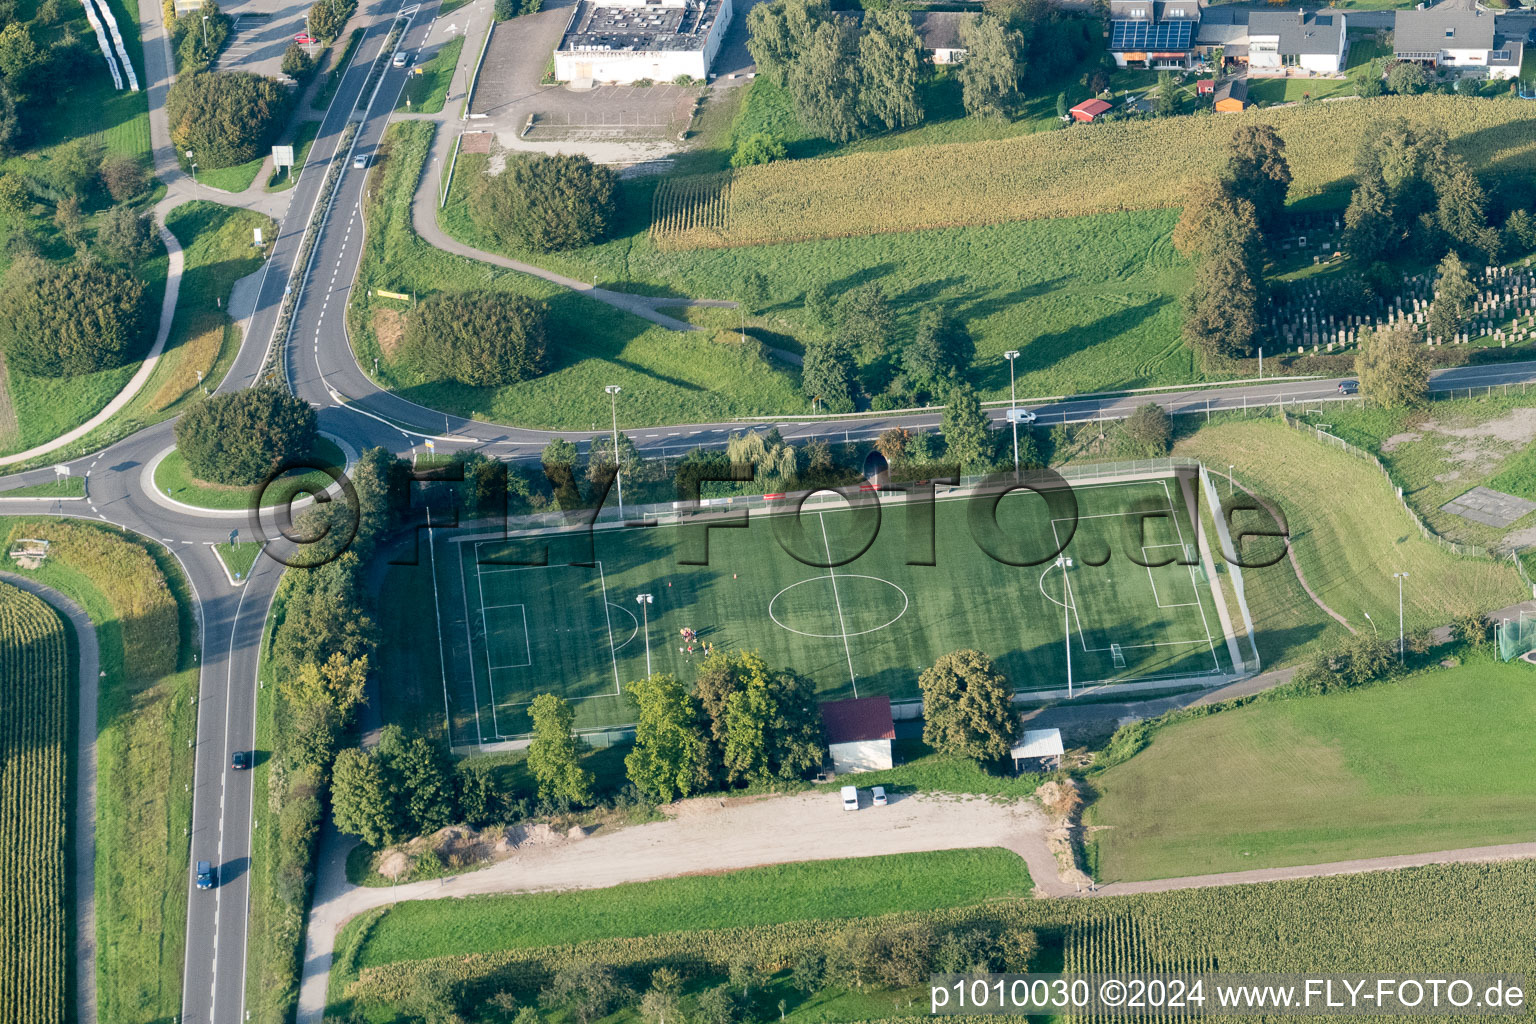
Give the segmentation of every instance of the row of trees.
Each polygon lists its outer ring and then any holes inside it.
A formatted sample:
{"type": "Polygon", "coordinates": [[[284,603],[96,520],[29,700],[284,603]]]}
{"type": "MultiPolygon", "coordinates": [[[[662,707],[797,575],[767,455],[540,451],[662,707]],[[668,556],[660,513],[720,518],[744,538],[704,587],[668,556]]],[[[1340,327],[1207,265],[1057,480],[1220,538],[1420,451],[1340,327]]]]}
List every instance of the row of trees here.
{"type": "Polygon", "coordinates": [[[1185,299],[1186,312],[1184,330],[1186,339],[1205,357],[1234,358],[1250,355],[1259,337],[1268,294],[1264,274],[1266,233],[1275,230],[1283,215],[1291,174],[1284,152],[1284,142],[1270,124],[1239,126],[1229,143],[1226,163],[1217,179],[1194,184],[1173,235],[1174,247],[1196,262],[1195,280],[1185,299]]]}

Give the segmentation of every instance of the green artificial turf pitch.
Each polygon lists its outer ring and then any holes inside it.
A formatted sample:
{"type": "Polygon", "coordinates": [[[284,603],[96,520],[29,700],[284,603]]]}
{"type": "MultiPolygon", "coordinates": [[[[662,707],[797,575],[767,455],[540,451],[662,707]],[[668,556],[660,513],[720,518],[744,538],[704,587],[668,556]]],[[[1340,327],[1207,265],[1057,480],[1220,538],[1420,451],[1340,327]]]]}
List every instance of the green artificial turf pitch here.
{"type": "Polygon", "coordinates": [[[948,651],[971,646],[990,654],[1017,690],[1060,689],[1067,683],[1063,629],[1069,628],[1075,685],[1226,673],[1231,669],[1204,568],[1198,564],[1193,527],[1176,481],[1158,479],[1076,487],[1077,518],[1031,491],[1014,491],[997,500],[994,528],[990,501],[944,497],[933,504],[884,502],[878,516],[842,502],[806,506],[800,516],[754,514],[743,529],[709,528],[707,565],[683,564],[702,557],[704,529],[696,524],[561,532],[514,538],[435,531],[432,552],[436,602],[419,621],[437,630],[452,743],[466,744],[527,732],[526,706],[538,693],[555,692],[575,702],[578,728],[596,728],[634,721],[623,687],[646,674],[646,631],[653,670],[691,681],[707,645],[718,650],[758,650],[769,663],[808,675],[827,699],[888,693],[895,701],[917,699],[919,673],[948,651]],[[1063,569],[1051,556],[1064,541],[1071,567],[1063,569]],[[654,598],[643,610],[636,600],[641,593],[654,598]]]}

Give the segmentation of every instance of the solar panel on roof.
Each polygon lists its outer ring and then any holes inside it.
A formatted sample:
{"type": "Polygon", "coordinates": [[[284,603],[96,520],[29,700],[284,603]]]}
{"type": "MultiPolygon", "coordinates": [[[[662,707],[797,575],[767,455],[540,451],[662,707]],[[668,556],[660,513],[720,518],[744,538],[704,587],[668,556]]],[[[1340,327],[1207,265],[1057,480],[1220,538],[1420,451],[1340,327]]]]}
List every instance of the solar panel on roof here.
{"type": "Polygon", "coordinates": [[[1116,21],[1112,23],[1111,50],[1181,50],[1189,48],[1195,23],[1187,20],[1151,24],[1139,21],[1116,21]]]}

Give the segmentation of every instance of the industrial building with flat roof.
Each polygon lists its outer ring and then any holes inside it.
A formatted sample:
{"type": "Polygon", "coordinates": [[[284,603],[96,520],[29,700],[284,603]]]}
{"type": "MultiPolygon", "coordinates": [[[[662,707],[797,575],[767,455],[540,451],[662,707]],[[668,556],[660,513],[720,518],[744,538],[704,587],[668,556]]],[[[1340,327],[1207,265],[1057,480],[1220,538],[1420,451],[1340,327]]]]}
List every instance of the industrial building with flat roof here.
{"type": "Polygon", "coordinates": [[[659,82],[671,81],[683,75],[703,81],[706,77],[733,15],[732,0],[582,0],[575,8],[558,49],[554,52],[557,81],[624,84],[644,80],[659,82]]]}

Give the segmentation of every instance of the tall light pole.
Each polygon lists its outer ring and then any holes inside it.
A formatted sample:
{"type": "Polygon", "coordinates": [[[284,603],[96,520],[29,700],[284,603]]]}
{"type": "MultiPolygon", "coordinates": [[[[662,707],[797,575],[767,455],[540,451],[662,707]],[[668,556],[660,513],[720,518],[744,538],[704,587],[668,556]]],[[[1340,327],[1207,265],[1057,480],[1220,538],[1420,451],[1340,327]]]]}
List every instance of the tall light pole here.
{"type": "Polygon", "coordinates": [[[647,678],[652,674],[651,665],[651,656],[648,629],[648,606],[653,603],[653,595],[648,593],[638,594],[636,598],[642,609],[644,623],[643,628],[645,635],[645,644],[647,667],[647,678]]]}
{"type": "Polygon", "coordinates": [[[1404,663],[1404,629],[1403,606],[1403,581],[1409,577],[1407,572],[1393,574],[1398,583],[1399,597],[1399,642],[1398,649],[1400,665],[1404,663]]]}
{"type": "Polygon", "coordinates": [[[194,157],[194,151],[190,149],[185,151],[187,159],[191,167],[191,173],[194,183],[196,182],[196,165],[194,157]]]}
{"type": "Polygon", "coordinates": [[[1066,659],[1068,698],[1073,699],[1073,689],[1070,640],[1070,622],[1068,601],[1067,572],[1073,565],[1073,559],[1059,555],[1054,564],[1062,568],[1063,578],[1064,640],[1066,659]]]}
{"type": "Polygon", "coordinates": [[[617,385],[607,385],[604,390],[610,397],[611,402],[613,454],[615,465],[619,515],[621,521],[624,516],[623,508],[622,481],[620,470],[620,465],[616,419],[616,397],[621,391],[621,387],[617,385]]]}
{"type": "Polygon", "coordinates": [[[1019,351],[1010,349],[1004,353],[1004,358],[1008,361],[1010,369],[1010,403],[1009,418],[1012,422],[1015,475],[1017,479],[1019,471],[1019,453],[1016,408],[1014,360],[1020,355],[1019,351]]]}

